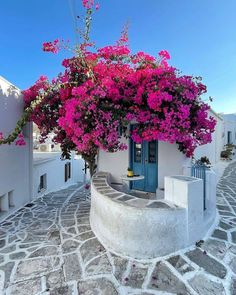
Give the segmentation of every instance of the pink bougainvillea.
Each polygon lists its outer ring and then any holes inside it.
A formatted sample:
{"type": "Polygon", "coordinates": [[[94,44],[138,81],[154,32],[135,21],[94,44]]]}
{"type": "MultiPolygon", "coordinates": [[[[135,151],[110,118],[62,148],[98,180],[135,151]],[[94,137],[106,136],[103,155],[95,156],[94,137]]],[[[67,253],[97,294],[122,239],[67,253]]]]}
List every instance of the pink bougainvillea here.
{"type": "Polygon", "coordinates": [[[26,143],[24,139],[24,136],[21,132],[18,136],[17,141],[16,139],[15,144],[19,146],[23,146],[27,144],[26,143]]]}
{"type": "Polygon", "coordinates": [[[47,93],[44,104],[38,106],[32,116],[32,120],[39,126],[43,139],[49,132],[54,131],[56,135],[54,140],[62,144],[62,147],[66,149],[68,145],[86,157],[91,154],[96,154],[98,149],[102,149],[111,152],[128,148],[121,141],[120,129],[128,136],[127,127],[132,123],[137,123],[130,135],[134,141],[140,142],[144,140],[160,140],[178,144],[180,149],[188,156],[192,156],[195,148],[199,145],[205,144],[211,141],[211,134],[214,130],[215,120],[208,116],[209,106],[200,100],[200,95],[206,92],[206,87],[197,79],[190,76],[179,75],[176,69],[168,65],[163,67],[163,60],[167,61],[169,55],[167,51],[161,51],[159,55],[161,59],[157,61],[154,57],[142,52],[133,55],[127,46],[123,45],[107,46],[99,49],[95,52],[84,51],[84,58],[88,67],[83,67],[81,57],[75,57],[62,61],[66,71],[50,84],[46,77],[41,77],[34,85],[24,92],[26,104],[35,98],[37,94],[43,91],[47,93]]]}
{"type": "Polygon", "coordinates": [[[43,43],[43,51],[55,53],[58,53],[59,49],[59,40],[57,39],[52,42],[47,42],[43,43]]]}
{"type": "MultiPolygon", "coordinates": [[[[211,136],[216,124],[214,118],[208,116],[209,106],[200,99],[201,95],[206,92],[206,86],[202,84],[200,79],[184,75],[180,75],[178,70],[169,65],[170,54],[165,50],[160,51],[157,58],[144,52],[132,53],[128,46],[127,31],[123,32],[121,37],[115,45],[102,47],[95,50],[88,50],[94,45],[88,40],[89,24],[86,31],[84,43],[76,47],[76,53],[74,57],[63,60],[62,64],[65,68],[64,73],[60,74],[51,82],[43,76],[32,86],[23,92],[26,108],[30,107],[39,97],[44,97],[35,106],[29,118],[38,125],[41,132],[42,142],[52,130],[55,134],[54,141],[61,144],[64,156],[68,155],[71,150],[77,150],[89,164],[92,171],[95,167],[95,158],[99,149],[111,152],[128,149],[126,145],[121,141],[121,135],[129,136],[136,142],[159,140],[178,144],[180,150],[191,158],[196,147],[211,142],[211,136]],[[135,124],[132,131],[128,131],[131,124],[135,124]]],[[[43,50],[57,53],[59,48],[59,40],[43,43],[43,50]]],[[[82,4],[87,9],[87,22],[89,23],[92,8],[94,4],[94,0],[83,0],[82,4]]],[[[18,142],[22,142],[20,137],[18,142]]]]}
{"type": "Polygon", "coordinates": [[[170,59],[170,55],[168,51],[164,50],[161,50],[159,53],[159,55],[161,58],[169,60],[170,59]]]}
{"type": "Polygon", "coordinates": [[[83,6],[87,9],[91,9],[92,8],[94,4],[94,0],[82,0],[82,2],[83,6]]]}

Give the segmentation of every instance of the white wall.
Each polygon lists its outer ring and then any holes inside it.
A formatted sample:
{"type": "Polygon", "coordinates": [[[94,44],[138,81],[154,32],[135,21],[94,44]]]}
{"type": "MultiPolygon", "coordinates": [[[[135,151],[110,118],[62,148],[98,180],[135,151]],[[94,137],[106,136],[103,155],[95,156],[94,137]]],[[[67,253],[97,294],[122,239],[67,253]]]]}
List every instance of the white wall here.
{"type": "Polygon", "coordinates": [[[224,126],[223,119],[218,115],[211,110],[209,112],[209,116],[211,116],[215,118],[217,123],[215,128],[215,132],[212,135],[212,142],[205,145],[200,146],[195,150],[194,155],[194,156],[197,160],[205,156],[210,159],[211,164],[215,164],[220,161],[220,154],[223,149],[224,143],[224,136],[223,138],[224,130],[224,126]]]}
{"type": "Polygon", "coordinates": [[[81,158],[76,160],[73,153],[71,160],[60,160],[61,153],[52,153],[34,152],[33,177],[33,197],[35,198],[44,194],[62,189],[77,183],[84,181],[84,171],[82,170],[84,167],[84,162],[81,158]],[[65,182],[65,164],[69,162],[71,163],[71,178],[65,182]],[[39,191],[40,176],[46,173],[46,189],[39,191]]]}
{"type": "Polygon", "coordinates": [[[180,249],[194,244],[205,237],[207,233],[215,225],[216,219],[216,193],[215,172],[207,171],[207,196],[206,209],[204,212],[203,203],[203,181],[197,178],[181,176],[165,177],[165,197],[163,202],[137,198],[130,195],[130,200],[122,200],[124,194],[113,189],[110,185],[109,178],[109,174],[98,173],[93,176],[91,187],[91,200],[90,221],[92,229],[100,241],[109,249],[117,253],[135,258],[143,259],[147,259],[165,255],[172,253],[180,249]],[[168,205],[163,209],[163,204],[168,205]]]}
{"type": "Polygon", "coordinates": [[[206,235],[208,231],[212,229],[217,221],[216,218],[216,174],[212,170],[208,170],[206,174],[206,209],[204,210],[203,180],[197,178],[191,177],[173,176],[165,178],[165,200],[170,202],[182,208],[186,208],[187,218],[187,233],[188,231],[187,245],[191,245],[200,240],[206,235]]]}
{"type": "Polygon", "coordinates": [[[107,177],[101,178],[98,172],[93,178],[91,186],[91,200],[90,221],[91,227],[93,231],[102,244],[115,253],[140,259],[147,259],[168,254],[186,246],[186,210],[183,208],[150,208],[137,205],[138,203],[134,206],[130,203],[116,199],[112,194],[119,194],[118,198],[123,194],[111,189],[107,180],[101,185],[106,185],[108,189],[100,189],[96,187],[96,180],[100,182],[107,177]],[[111,191],[111,196],[105,193],[107,191],[111,191]]]}
{"type": "MultiPolygon", "coordinates": [[[[126,175],[127,173],[127,169],[129,166],[129,152],[128,150],[124,151],[119,151],[115,153],[109,153],[101,150],[99,151],[98,160],[98,171],[110,172],[112,176],[111,181],[111,182],[116,183],[121,183],[121,178],[120,180],[121,175],[126,175]]],[[[123,137],[122,142],[128,145],[129,147],[129,141],[123,137]]]]}
{"type": "MultiPolygon", "coordinates": [[[[13,144],[9,146],[8,145],[0,146],[0,199],[4,198],[7,199],[9,191],[13,191],[13,199],[14,207],[9,209],[14,210],[20,207],[30,201],[32,193],[31,179],[32,167],[32,147],[31,126],[29,125],[24,129],[24,134],[26,138],[26,146],[22,146],[20,147],[13,144]]],[[[8,135],[15,127],[17,121],[21,116],[23,109],[23,103],[22,96],[19,89],[15,87],[9,82],[0,76],[0,132],[3,132],[4,136],[8,135]]],[[[0,218],[4,217],[10,212],[0,212],[0,218]]],[[[4,205],[8,206],[7,201],[4,205]]]]}
{"type": "Polygon", "coordinates": [[[160,141],[158,143],[158,187],[160,188],[164,188],[164,180],[166,176],[177,175],[183,175],[185,167],[190,167],[190,159],[186,157],[183,153],[178,150],[178,148],[177,144],[170,144],[166,142],[160,141]]]}

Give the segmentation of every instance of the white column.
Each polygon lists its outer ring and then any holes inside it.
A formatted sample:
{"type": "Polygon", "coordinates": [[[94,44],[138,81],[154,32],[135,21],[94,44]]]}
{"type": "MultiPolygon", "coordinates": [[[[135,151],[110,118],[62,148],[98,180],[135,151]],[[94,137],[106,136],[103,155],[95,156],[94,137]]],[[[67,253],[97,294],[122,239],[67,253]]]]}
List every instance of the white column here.
{"type": "Polygon", "coordinates": [[[171,176],[169,177],[165,177],[165,200],[169,201],[178,206],[186,209],[187,219],[187,230],[188,240],[189,244],[192,244],[199,240],[202,236],[203,216],[204,209],[203,208],[203,180],[197,178],[184,176],[171,176]]]}

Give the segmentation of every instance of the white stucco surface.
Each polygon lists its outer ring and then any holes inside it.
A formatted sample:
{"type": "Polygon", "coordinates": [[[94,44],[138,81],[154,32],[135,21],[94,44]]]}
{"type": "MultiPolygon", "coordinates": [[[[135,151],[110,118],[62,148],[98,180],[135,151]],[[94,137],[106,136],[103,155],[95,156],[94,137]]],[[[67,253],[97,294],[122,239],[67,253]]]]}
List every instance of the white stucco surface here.
{"type": "Polygon", "coordinates": [[[187,219],[186,227],[187,229],[187,245],[191,245],[200,240],[204,237],[215,223],[217,217],[216,214],[216,175],[214,171],[210,170],[206,172],[206,208],[204,211],[203,192],[203,180],[196,178],[190,177],[186,177],[186,181],[183,176],[171,176],[165,178],[165,200],[169,201],[178,206],[180,206],[186,209],[187,219]]]}
{"type": "MultiPolygon", "coordinates": [[[[107,189],[100,190],[92,180],[91,188],[91,203],[90,220],[91,226],[100,241],[112,250],[118,253],[136,258],[151,258],[166,254],[184,247],[186,240],[186,235],[183,228],[186,223],[186,216],[184,208],[170,207],[172,208],[147,208],[142,202],[137,202],[133,206],[134,196],[131,204],[130,200],[124,202],[117,199],[122,198],[122,193],[113,190],[106,180],[107,189]],[[113,199],[112,192],[119,195],[113,199]],[[107,191],[111,194],[105,195],[104,191],[107,191]]],[[[96,175],[93,180],[97,180],[96,175]]]]}
{"type": "MultiPolygon", "coordinates": [[[[129,195],[114,190],[109,184],[109,174],[101,172],[96,174],[93,178],[91,186],[91,203],[90,220],[91,226],[97,237],[102,243],[112,251],[135,258],[146,259],[165,255],[191,245],[203,238],[214,223],[215,219],[215,206],[211,206],[205,212],[203,209],[203,185],[202,180],[196,178],[180,176],[165,177],[165,198],[162,202],[158,201],[139,199],[129,195]]],[[[214,191],[210,190],[208,193],[209,204],[215,201],[216,196],[214,191]]],[[[209,177],[208,184],[212,185],[215,178],[215,174],[209,171],[209,177]]]]}
{"type": "Polygon", "coordinates": [[[175,175],[183,175],[186,167],[190,167],[190,159],[186,157],[183,153],[178,150],[178,148],[177,144],[171,144],[166,142],[160,141],[158,143],[158,187],[160,188],[164,188],[164,180],[166,176],[175,175]]]}
{"type": "Polygon", "coordinates": [[[215,117],[216,123],[215,131],[212,135],[212,142],[205,145],[200,146],[195,149],[194,155],[195,159],[199,159],[206,156],[210,161],[212,165],[213,165],[220,161],[220,154],[223,149],[225,137],[224,139],[224,122],[222,117],[214,112],[214,111],[210,110],[209,112],[209,116],[215,117]]]}
{"type": "MultiPolygon", "coordinates": [[[[29,125],[25,128],[24,133],[26,142],[26,146],[16,146],[16,144],[0,146],[0,201],[4,201],[5,204],[3,212],[0,212],[0,218],[4,217],[11,211],[15,210],[30,201],[32,193],[32,184],[31,180],[32,170],[32,147],[31,126],[29,125]],[[9,206],[9,194],[12,194],[11,198],[13,199],[10,208],[9,206]]],[[[5,78],[0,77],[0,132],[3,132],[4,136],[8,135],[15,127],[17,121],[21,116],[23,109],[23,102],[20,90],[4,79],[5,78]]]]}
{"type": "Polygon", "coordinates": [[[60,160],[61,153],[39,152],[34,152],[33,171],[33,196],[34,198],[45,194],[51,192],[67,187],[78,182],[84,182],[84,171],[82,170],[84,167],[84,161],[80,158],[76,158],[73,153],[70,160],[60,160]],[[71,178],[65,181],[65,164],[69,162],[71,163],[71,178]],[[40,176],[46,174],[46,188],[39,192],[40,176]]]}
{"type": "MultiPolygon", "coordinates": [[[[127,174],[127,169],[129,166],[129,150],[124,151],[120,151],[113,153],[106,152],[102,150],[100,150],[98,156],[98,171],[111,172],[112,174],[111,178],[111,182],[119,184],[122,184],[121,177],[121,175],[123,175],[127,174]]],[[[124,142],[128,147],[129,145],[129,140],[124,138],[122,140],[123,144],[124,142]]]]}

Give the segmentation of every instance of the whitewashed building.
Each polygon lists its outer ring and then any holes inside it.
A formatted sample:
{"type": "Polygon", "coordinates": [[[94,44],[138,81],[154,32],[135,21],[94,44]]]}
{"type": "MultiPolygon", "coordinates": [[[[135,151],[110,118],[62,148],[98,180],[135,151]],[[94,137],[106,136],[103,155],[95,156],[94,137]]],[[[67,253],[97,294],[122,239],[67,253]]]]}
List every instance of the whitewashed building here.
{"type": "Polygon", "coordinates": [[[204,179],[191,177],[191,161],[178,150],[177,145],[160,141],[156,142],[144,142],[140,145],[128,140],[124,140],[129,146],[128,151],[109,153],[100,150],[98,158],[98,171],[92,179],[91,192],[91,205],[90,220],[91,226],[98,239],[110,249],[117,253],[137,258],[146,259],[165,255],[194,244],[205,237],[212,229],[217,221],[216,208],[216,174],[210,170],[205,170],[204,179]],[[130,178],[126,177],[129,165],[139,177],[130,178]],[[127,183],[131,184],[128,190],[127,183]]]}
{"type": "Polygon", "coordinates": [[[179,151],[176,144],[171,144],[161,141],[143,142],[145,143],[139,144],[135,143],[128,139],[123,139],[123,141],[129,147],[127,151],[119,151],[115,153],[110,153],[100,150],[98,157],[98,171],[108,172],[112,173],[111,180],[114,185],[118,187],[122,185],[121,179],[121,175],[126,175],[128,166],[132,168],[136,174],[144,175],[144,180],[135,184],[134,189],[155,193],[158,188],[163,190],[164,186],[164,180],[165,176],[177,174],[182,175],[186,167],[190,166],[190,159],[186,157],[183,153],[179,151]]]}
{"type": "Polygon", "coordinates": [[[84,161],[79,157],[72,153],[70,160],[61,160],[61,152],[33,152],[33,192],[32,197],[35,198],[51,192],[59,190],[75,184],[79,182],[85,182],[86,180],[84,172],[84,161]]]}
{"type": "MultiPolygon", "coordinates": [[[[177,145],[161,141],[155,142],[145,142],[141,144],[135,143],[128,139],[123,139],[123,142],[127,144],[128,148],[128,151],[122,151],[115,153],[109,153],[102,151],[99,152],[98,159],[98,171],[111,172],[112,170],[112,182],[117,188],[122,185],[121,179],[121,175],[126,175],[128,166],[134,169],[135,174],[139,174],[144,175],[144,181],[134,184],[134,189],[150,192],[156,192],[156,190],[164,188],[164,182],[165,176],[176,175],[190,175],[191,159],[187,158],[183,153],[179,151],[177,145]]],[[[209,116],[215,117],[216,123],[215,131],[212,135],[212,142],[198,147],[195,151],[194,155],[194,159],[198,160],[202,157],[207,157],[213,165],[217,164],[221,158],[220,154],[224,148],[225,140],[224,133],[225,126],[231,126],[230,130],[233,129],[229,122],[225,123],[223,117],[210,109],[209,116]]]]}
{"type": "MultiPolygon", "coordinates": [[[[98,167],[98,173],[92,178],[91,193],[91,207],[90,218],[91,226],[99,240],[109,248],[118,253],[137,258],[151,258],[165,255],[191,245],[204,238],[208,231],[212,229],[217,221],[216,206],[216,175],[212,170],[203,168],[204,177],[192,177],[191,160],[178,150],[178,145],[160,141],[136,143],[129,139],[123,138],[123,142],[128,146],[128,150],[111,153],[100,150],[97,161],[98,167]],[[137,177],[127,178],[127,170],[129,166],[137,177]]],[[[223,120],[212,111],[209,115],[213,115],[217,121],[217,126],[211,144],[201,147],[196,153],[198,157],[207,156],[214,163],[220,159],[223,120]]],[[[201,173],[203,167],[197,167],[201,173]]]]}
{"type": "Polygon", "coordinates": [[[211,109],[209,112],[209,116],[215,117],[216,123],[215,131],[212,135],[212,142],[205,145],[200,146],[195,150],[194,157],[197,160],[201,158],[202,157],[207,157],[210,161],[212,165],[216,164],[220,161],[221,157],[220,155],[222,150],[224,149],[224,139],[225,141],[224,134],[224,120],[222,116],[216,113],[211,109]]]}
{"type": "MultiPolygon", "coordinates": [[[[20,147],[13,144],[9,146],[5,145],[0,146],[0,218],[6,216],[10,212],[22,206],[31,200],[32,192],[32,180],[33,158],[32,145],[31,126],[29,123],[25,128],[23,133],[25,137],[26,145],[20,147]]],[[[17,121],[21,116],[23,109],[23,100],[20,90],[2,77],[0,75],[0,132],[3,132],[4,136],[8,135],[15,127],[17,121]]]]}
{"type": "MultiPolygon", "coordinates": [[[[14,211],[18,209],[35,198],[43,195],[69,186],[85,180],[84,175],[84,161],[73,154],[71,160],[60,160],[60,153],[37,152],[33,153],[33,132],[32,124],[27,124],[23,131],[26,143],[24,146],[16,146],[14,143],[10,145],[0,145],[0,219],[2,219],[14,211]]],[[[0,76],[0,132],[3,132],[4,137],[11,133],[14,129],[18,120],[22,114],[24,105],[20,89],[13,85],[7,80],[0,76]]]]}
{"type": "Polygon", "coordinates": [[[236,114],[225,114],[223,115],[224,123],[224,131],[223,129],[224,137],[224,144],[232,144],[236,145],[236,114]]]}

